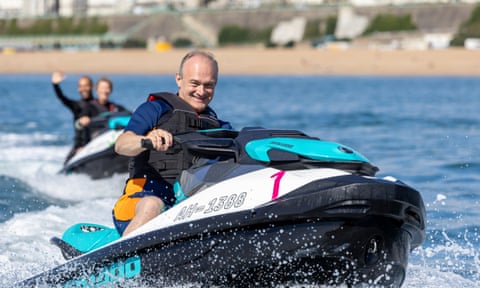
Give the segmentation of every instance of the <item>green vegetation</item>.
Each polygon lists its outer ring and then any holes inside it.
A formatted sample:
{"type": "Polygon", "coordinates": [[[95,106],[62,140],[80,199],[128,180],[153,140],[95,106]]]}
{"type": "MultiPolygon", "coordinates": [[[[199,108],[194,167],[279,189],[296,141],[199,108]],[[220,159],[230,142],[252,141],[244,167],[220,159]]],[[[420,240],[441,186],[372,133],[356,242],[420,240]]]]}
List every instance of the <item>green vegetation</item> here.
{"type": "Polygon", "coordinates": [[[304,40],[309,40],[314,48],[327,42],[334,41],[335,39],[334,35],[335,33],[337,21],[337,17],[332,17],[332,16],[325,19],[321,19],[311,20],[307,21],[307,24],[305,30],[304,36],[304,40]]]}
{"type": "Polygon", "coordinates": [[[317,20],[313,20],[307,21],[304,34],[304,39],[314,39],[322,36],[323,35],[323,31],[321,31],[321,26],[323,22],[321,20],[315,19],[317,20]]]}
{"type": "Polygon", "coordinates": [[[368,27],[364,33],[364,35],[368,35],[377,32],[389,32],[408,31],[417,30],[416,25],[412,23],[411,15],[400,15],[400,16],[389,14],[380,14],[373,19],[368,27]]]}
{"type": "Polygon", "coordinates": [[[456,34],[452,40],[450,44],[453,46],[463,46],[466,38],[480,38],[480,5],[475,7],[475,8],[467,21],[462,24],[456,34]]]}
{"type": "Polygon", "coordinates": [[[19,25],[19,21],[17,19],[5,20],[0,20],[0,36],[18,36],[27,35],[31,36],[52,35],[98,35],[105,34],[108,30],[108,25],[102,22],[96,17],[90,18],[58,18],[40,19],[36,20],[29,25],[19,25]]]}
{"type": "Polygon", "coordinates": [[[234,25],[230,25],[222,28],[219,33],[218,37],[218,41],[219,45],[223,46],[235,44],[261,43],[266,43],[269,41],[272,28],[267,28],[263,30],[257,30],[246,28],[241,27],[234,25]]]}
{"type": "Polygon", "coordinates": [[[337,21],[337,17],[330,17],[327,19],[325,31],[325,35],[334,35],[335,33],[337,21]]]}
{"type": "Polygon", "coordinates": [[[308,20],[305,28],[304,39],[307,40],[313,40],[321,38],[327,35],[332,35],[335,33],[337,18],[335,17],[330,17],[325,20],[326,19],[322,19],[308,20]]]}
{"type": "MultiPolygon", "coordinates": [[[[270,42],[270,38],[273,28],[271,27],[261,30],[256,30],[235,25],[229,25],[222,28],[219,33],[218,39],[219,45],[223,46],[230,45],[236,45],[256,43],[263,43],[268,47],[275,47],[275,44],[270,42]]],[[[336,17],[330,17],[327,19],[308,20],[305,28],[304,39],[307,40],[315,40],[334,33],[336,25],[337,19],[336,17]]],[[[295,43],[289,43],[284,46],[287,47],[291,47],[295,45],[295,43]]]]}
{"type": "Polygon", "coordinates": [[[192,47],[193,45],[192,41],[190,39],[186,38],[178,38],[174,40],[172,44],[174,48],[185,48],[192,47]]]}
{"type": "MultiPolygon", "coordinates": [[[[142,39],[135,39],[131,38],[133,39],[127,39],[123,44],[122,48],[145,48],[147,45],[146,41],[142,39]]],[[[111,48],[115,45],[113,45],[105,47],[105,46],[102,46],[102,48],[111,48]]],[[[105,43],[103,44],[105,45],[105,43]]]]}

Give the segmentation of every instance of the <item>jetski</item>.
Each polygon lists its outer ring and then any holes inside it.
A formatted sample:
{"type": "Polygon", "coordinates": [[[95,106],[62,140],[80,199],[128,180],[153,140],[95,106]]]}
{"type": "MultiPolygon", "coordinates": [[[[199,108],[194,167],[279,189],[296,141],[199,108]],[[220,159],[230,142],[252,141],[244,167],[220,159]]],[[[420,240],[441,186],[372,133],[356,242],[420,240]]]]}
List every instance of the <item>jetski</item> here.
{"type": "Polygon", "coordinates": [[[32,286],[95,287],[105,285],[128,287],[137,285],[154,286],[196,285],[226,287],[268,287],[297,284],[400,287],[404,281],[410,252],[425,241],[426,212],[421,195],[417,190],[390,176],[379,178],[375,176],[378,170],[364,156],[347,146],[309,136],[300,131],[269,129],[251,126],[240,131],[220,130],[208,130],[175,135],[173,149],[182,149],[194,165],[181,173],[174,186],[176,197],[185,199],[128,235],[121,238],[114,228],[88,223],[76,224],[66,230],[62,238],[52,238],[52,243],[60,247],[67,262],[16,284],[15,287],[32,286]]]}
{"type": "Polygon", "coordinates": [[[93,179],[98,179],[111,177],[115,173],[124,173],[128,172],[128,165],[129,157],[124,156],[117,154],[114,150],[114,145],[117,138],[123,131],[123,128],[127,125],[130,118],[130,113],[124,112],[103,113],[96,117],[92,118],[90,125],[87,127],[88,131],[86,132],[91,140],[77,153],[66,163],[59,173],[66,174],[70,174],[77,173],[89,175],[93,179]]]}

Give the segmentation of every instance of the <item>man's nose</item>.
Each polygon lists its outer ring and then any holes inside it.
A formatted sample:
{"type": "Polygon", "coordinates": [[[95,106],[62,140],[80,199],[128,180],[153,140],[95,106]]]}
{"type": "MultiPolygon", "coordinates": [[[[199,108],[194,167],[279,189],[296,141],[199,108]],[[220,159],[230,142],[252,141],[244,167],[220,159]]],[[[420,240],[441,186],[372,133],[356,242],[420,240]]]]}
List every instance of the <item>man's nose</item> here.
{"type": "Polygon", "coordinates": [[[197,89],[198,93],[201,93],[199,94],[203,95],[205,91],[205,86],[203,85],[198,85],[197,89]]]}

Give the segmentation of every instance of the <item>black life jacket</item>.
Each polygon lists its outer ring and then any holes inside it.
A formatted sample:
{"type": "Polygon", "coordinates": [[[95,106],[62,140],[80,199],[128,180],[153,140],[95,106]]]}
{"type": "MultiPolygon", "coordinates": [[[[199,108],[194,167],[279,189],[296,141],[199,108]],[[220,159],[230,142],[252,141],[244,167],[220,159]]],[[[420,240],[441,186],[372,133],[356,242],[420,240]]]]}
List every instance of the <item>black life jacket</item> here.
{"type": "MultiPolygon", "coordinates": [[[[177,95],[171,93],[163,92],[149,95],[148,101],[162,100],[172,108],[165,113],[157,120],[157,124],[155,128],[159,128],[168,131],[173,134],[208,129],[220,128],[221,125],[214,111],[209,107],[199,114],[186,102],[177,95]]],[[[130,178],[146,178],[158,180],[163,180],[173,185],[176,178],[182,170],[188,169],[192,164],[192,158],[181,149],[180,144],[175,144],[166,151],[147,150],[134,157],[130,163],[130,178]]]]}

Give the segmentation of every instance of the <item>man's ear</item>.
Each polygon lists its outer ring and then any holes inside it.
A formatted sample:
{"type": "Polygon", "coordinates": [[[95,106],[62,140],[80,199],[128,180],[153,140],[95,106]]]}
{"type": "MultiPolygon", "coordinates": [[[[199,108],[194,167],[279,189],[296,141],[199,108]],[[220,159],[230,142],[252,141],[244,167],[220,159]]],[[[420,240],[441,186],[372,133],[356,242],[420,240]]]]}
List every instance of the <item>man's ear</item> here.
{"type": "Polygon", "coordinates": [[[179,87],[180,89],[182,78],[179,73],[176,73],[175,78],[178,89],[179,87]]]}

